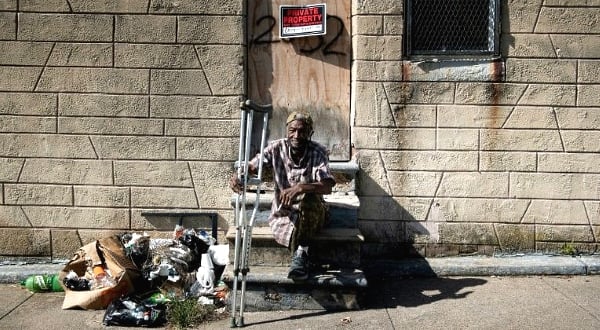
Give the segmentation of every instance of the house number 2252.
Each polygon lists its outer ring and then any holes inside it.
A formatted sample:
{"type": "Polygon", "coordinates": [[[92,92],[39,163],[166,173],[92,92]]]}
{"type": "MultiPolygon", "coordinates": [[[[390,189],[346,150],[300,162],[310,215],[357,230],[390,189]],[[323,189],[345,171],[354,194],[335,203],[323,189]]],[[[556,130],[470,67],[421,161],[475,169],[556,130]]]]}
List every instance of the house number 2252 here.
{"type": "MultiPolygon", "coordinates": [[[[327,27],[330,32],[333,27],[334,33],[323,36],[316,36],[317,41],[315,45],[309,48],[301,48],[300,51],[307,54],[311,54],[320,50],[325,56],[330,55],[339,55],[343,56],[347,53],[334,50],[335,46],[341,43],[341,37],[345,27],[341,18],[337,16],[327,15],[327,27]]],[[[260,29],[255,37],[250,40],[250,48],[254,45],[274,43],[279,42],[279,40],[273,40],[271,36],[274,29],[277,24],[276,18],[271,15],[266,15],[257,19],[254,25],[260,29]]]]}

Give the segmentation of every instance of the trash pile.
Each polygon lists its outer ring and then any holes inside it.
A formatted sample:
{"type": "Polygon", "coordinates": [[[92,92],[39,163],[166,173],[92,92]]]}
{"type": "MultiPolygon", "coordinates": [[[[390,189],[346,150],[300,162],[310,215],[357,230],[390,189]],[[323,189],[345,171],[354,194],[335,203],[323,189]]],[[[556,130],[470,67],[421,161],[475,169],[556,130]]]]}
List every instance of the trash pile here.
{"type": "Polygon", "coordinates": [[[216,239],[201,230],[187,229],[177,224],[172,238],[152,238],[145,233],[126,233],[99,239],[81,247],[74,255],[57,276],[33,276],[20,283],[31,291],[66,291],[62,309],[80,308],[85,309],[106,309],[103,321],[104,325],[137,326],[160,326],[167,322],[167,305],[174,300],[197,299],[198,304],[211,305],[224,308],[226,304],[227,286],[220,280],[228,260],[228,245],[216,245],[216,239]]]}

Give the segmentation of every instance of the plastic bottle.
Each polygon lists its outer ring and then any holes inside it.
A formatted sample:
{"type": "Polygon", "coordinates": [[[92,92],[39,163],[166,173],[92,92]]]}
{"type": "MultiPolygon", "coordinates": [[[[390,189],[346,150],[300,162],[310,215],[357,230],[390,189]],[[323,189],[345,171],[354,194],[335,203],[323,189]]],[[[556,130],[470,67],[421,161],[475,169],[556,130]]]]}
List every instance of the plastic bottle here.
{"type": "Polygon", "coordinates": [[[93,279],[91,287],[92,290],[115,286],[115,282],[106,272],[103,266],[101,265],[97,265],[93,267],[93,269],[94,279],[93,279]]]}
{"type": "Polygon", "coordinates": [[[29,291],[34,292],[60,292],[64,291],[59,279],[57,275],[33,275],[24,280],[21,281],[21,285],[28,289],[29,291]]]}
{"type": "Polygon", "coordinates": [[[177,224],[175,227],[173,235],[173,238],[176,240],[183,236],[185,228],[181,225],[177,224]]]}
{"type": "Polygon", "coordinates": [[[142,303],[148,305],[164,304],[171,301],[166,295],[161,292],[158,292],[153,294],[149,297],[145,299],[142,303]]]}

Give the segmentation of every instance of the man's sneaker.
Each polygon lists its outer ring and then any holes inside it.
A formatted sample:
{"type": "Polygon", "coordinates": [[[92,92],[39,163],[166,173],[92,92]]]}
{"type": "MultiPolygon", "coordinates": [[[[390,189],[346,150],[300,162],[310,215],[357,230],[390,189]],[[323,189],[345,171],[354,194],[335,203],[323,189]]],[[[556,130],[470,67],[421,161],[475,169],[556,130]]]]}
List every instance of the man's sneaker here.
{"type": "Polygon", "coordinates": [[[294,280],[306,280],[308,277],[308,258],[307,253],[303,252],[300,254],[294,254],[290,267],[288,275],[288,278],[294,280]]]}

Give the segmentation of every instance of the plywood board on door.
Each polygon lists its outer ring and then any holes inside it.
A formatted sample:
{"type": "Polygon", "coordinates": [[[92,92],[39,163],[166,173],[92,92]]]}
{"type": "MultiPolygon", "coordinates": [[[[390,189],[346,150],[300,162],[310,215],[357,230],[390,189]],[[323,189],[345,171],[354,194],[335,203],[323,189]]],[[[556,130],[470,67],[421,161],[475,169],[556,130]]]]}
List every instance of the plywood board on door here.
{"type": "Polygon", "coordinates": [[[248,60],[247,75],[248,97],[260,103],[272,103],[274,108],[274,113],[270,123],[269,138],[273,139],[285,136],[285,119],[291,111],[308,111],[315,119],[315,132],[313,139],[323,144],[330,150],[330,160],[348,160],[350,156],[350,83],[351,42],[350,29],[351,2],[347,0],[313,2],[302,0],[258,0],[248,2],[248,60]],[[311,5],[325,2],[327,14],[327,35],[284,39],[279,39],[279,5],[311,5]]]}

